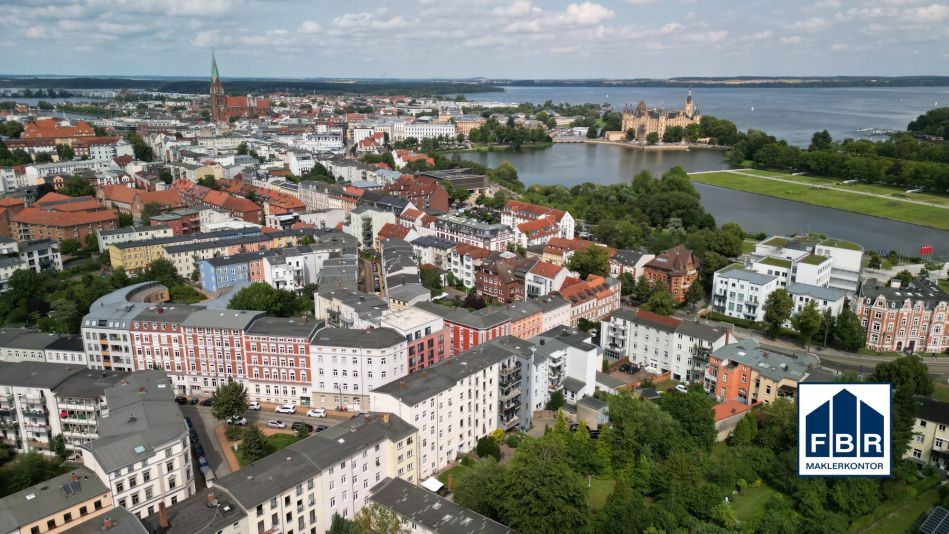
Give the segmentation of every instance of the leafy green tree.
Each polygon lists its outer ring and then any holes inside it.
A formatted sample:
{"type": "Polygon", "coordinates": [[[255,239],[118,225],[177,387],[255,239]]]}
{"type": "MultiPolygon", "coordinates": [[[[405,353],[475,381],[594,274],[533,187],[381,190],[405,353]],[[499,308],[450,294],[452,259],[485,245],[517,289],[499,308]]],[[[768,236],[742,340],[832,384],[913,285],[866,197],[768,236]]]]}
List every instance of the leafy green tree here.
{"type": "Polygon", "coordinates": [[[501,452],[498,444],[494,439],[489,436],[483,436],[478,441],[476,447],[476,451],[479,457],[483,459],[489,457],[493,457],[496,461],[500,461],[501,457],[501,452]]]}
{"type": "Polygon", "coordinates": [[[211,407],[212,415],[219,420],[224,420],[230,417],[239,415],[248,410],[247,392],[243,384],[239,382],[229,381],[226,383],[218,386],[211,398],[215,401],[211,407]]]}
{"type": "Polygon", "coordinates": [[[892,405],[893,417],[891,437],[894,455],[901,457],[907,448],[912,437],[917,405],[915,396],[930,396],[934,390],[934,385],[929,376],[929,369],[919,356],[909,355],[894,360],[880,363],[868,379],[871,382],[888,382],[892,384],[893,392],[893,401],[892,405]]]}
{"type": "Polygon", "coordinates": [[[238,156],[239,155],[247,155],[248,153],[248,146],[246,142],[241,142],[237,147],[236,151],[238,156]]]}
{"type": "Polygon", "coordinates": [[[589,126],[586,135],[587,138],[593,139],[598,137],[599,135],[599,129],[595,126],[589,126]]]}
{"type": "Polygon", "coordinates": [[[65,334],[74,333],[79,333],[79,325],[82,315],[75,301],[64,297],[58,298],[51,303],[51,309],[48,317],[53,327],[57,332],[65,334]]]}
{"type": "Polygon", "coordinates": [[[389,509],[381,506],[375,503],[363,507],[354,517],[354,521],[362,533],[383,534],[400,534],[403,532],[401,520],[397,514],[389,509]]]}
{"type": "Polygon", "coordinates": [[[766,300],[764,304],[764,319],[768,326],[768,332],[773,338],[778,334],[782,326],[790,317],[793,306],[793,300],[785,288],[779,288],[771,293],[766,300]]]}
{"type": "Polygon", "coordinates": [[[820,328],[822,321],[822,316],[816,305],[815,301],[811,300],[796,314],[791,317],[792,326],[798,331],[806,349],[810,350],[811,340],[813,336],[820,328]]]}
{"type": "Polygon", "coordinates": [[[605,247],[593,245],[584,249],[578,250],[571,255],[566,266],[571,271],[578,272],[581,278],[585,278],[591,274],[601,276],[605,276],[609,274],[609,250],[605,247]]]}
{"type": "Polygon", "coordinates": [[[197,180],[197,184],[202,186],[207,187],[213,190],[219,190],[220,186],[218,185],[217,180],[213,175],[207,175],[202,177],[197,180]]]}
{"type": "Polygon", "coordinates": [[[901,270],[895,277],[895,279],[899,280],[902,288],[907,288],[914,278],[912,274],[907,270],[901,270]]]}
{"type": "Polygon", "coordinates": [[[506,497],[501,504],[501,515],[503,523],[524,534],[558,532],[583,532],[588,526],[590,517],[587,505],[587,486],[578,475],[571,470],[564,457],[563,451],[547,440],[527,440],[521,444],[506,471],[504,488],[506,497]]]}
{"type": "Polygon", "coordinates": [[[269,446],[260,428],[256,425],[249,425],[244,430],[242,434],[242,440],[238,448],[239,454],[248,462],[254,462],[268,455],[269,451],[269,446]]]}
{"type": "Polygon", "coordinates": [[[60,161],[72,160],[75,156],[75,152],[69,145],[61,144],[56,144],[55,149],[58,157],[60,161]]]}
{"type": "Polygon", "coordinates": [[[442,293],[443,288],[440,274],[437,268],[423,268],[420,269],[420,277],[423,287],[430,290],[432,297],[442,293]]]}
{"type": "Polygon", "coordinates": [[[174,180],[172,173],[166,168],[162,168],[159,172],[158,176],[161,181],[167,185],[170,185],[174,180]]]}
{"type": "Polygon", "coordinates": [[[599,463],[596,448],[597,443],[590,438],[588,429],[585,424],[580,423],[576,431],[572,433],[567,444],[567,459],[568,463],[575,472],[581,475],[587,476],[596,474],[601,471],[602,467],[599,463]]]}
{"type": "Polygon", "coordinates": [[[60,241],[60,250],[61,254],[67,255],[71,255],[76,253],[80,248],[80,244],[78,239],[70,238],[68,239],[64,239],[60,241]]]}
{"type": "Polygon", "coordinates": [[[279,317],[290,317],[297,311],[297,298],[295,294],[289,291],[277,289],[267,284],[259,282],[254,282],[237,292],[228,304],[228,309],[263,311],[271,315],[279,317]]]}
{"type": "Polygon", "coordinates": [[[501,520],[501,503],[508,497],[504,494],[505,478],[505,468],[489,457],[475,464],[460,480],[454,481],[454,501],[459,504],[496,520],[501,520]]]}
{"type": "Polygon", "coordinates": [[[774,402],[765,405],[758,408],[746,417],[757,416],[757,423],[758,429],[755,439],[756,443],[763,446],[772,451],[778,452],[787,450],[797,445],[797,410],[793,403],[785,399],[779,399],[774,402]]]}
{"type": "Polygon", "coordinates": [[[653,292],[645,303],[641,307],[642,310],[648,311],[660,315],[669,316],[673,314],[676,307],[676,303],[672,295],[664,285],[659,285],[653,292]]]}
{"type": "Polygon", "coordinates": [[[659,142],[660,138],[657,132],[651,132],[647,134],[646,139],[647,144],[651,145],[655,145],[659,142]]]}
{"type": "Polygon", "coordinates": [[[0,136],[10,138],[19,138],[24,129],[22,124],[19,121],[8,121],[0,122],[0,136]]]}
{"type": "Polygon", "coordinates": [[[310,432],[305,425],[301,424],[298,427],[295,432],[296,439],[301,440],[305,439],[310,436],[310,432]]]}
{"type": "Polygon", "coordinates": [[[560,408],[564,406],[565,402],[564,396],[562,390],[552,392],[549,399],[545,406],[545,410],[556,411],[560,409],[560,408]]]}
{"type": "Polygon", "coordinates": [[[62,461],[66,461],[68,457],[68,453],[63,435],[60,434],[52,438],[51,449],[57,457],[62,461]]]}
{"type": "Polygon", "coordinates": [[[32,158],[34,163],[41,164],[50,163],[52,162],[52,158],[50,154],[45,152],[37,154],[32,158]]]}
{"type": "Polygon", "coordinates": [[[715,441],[716,435],[713,410],[714,402],[699,388],[690,388],[687,394],[666,395],[662,400],[661,407],[680,423],[687,439],[699,447],[710,450],[715,441]]]}
{"type": "Polygon", "coordinates": [[[755,414],[748,413],[739,420],[732,434],[731,441],[731,445],[739,447],[749,445],[755,440],[757,433],[757,419],[755,414]]]}
{"type": "Polygon", "coordinates": [[[332,517],[331,524],[327,534],[365,534],[354,521],[344,518],[337,513],[334,513],[332,517]]]}
{"type": "Polygon", "coordinates": [[[833,147],[832,142],[832,138],[827,129],[819,132],[815,132],[812,137],[810,145],[808,149],[810,151],[824,151],[829,150],[833,147]]]}
{"type": "Polygon", "coordinates": [[[705,293],[700,283],[692,283],[683,295],[685,304],[689,306],[693,311],[695,308],[695,304],[705,298],[705,293]]]}
{"type": "Polygon", "coordinates": [[[95,189],[86,179],[76,176],[72,176],[65,180],[62,188],[58,192],[64,195],[73,197],[84,196],[95,196],[95,189]]]}
{"type": "Polygon", "coordinates": [[[839,346],[845,350],[853,352],[865,346],[866,340],[866,334],[859,318],[848,306],[843,309],[836,319],[834,327],[834,332],[833,336],[839,346]]]}
{"type": "Polygon", "coordinates": [[[636,532],[644,532],[650,525],[650,516],[649,509],[641,494],[634,492],[628,484],[618,481],[614,490],[608,498],[605,506],[596,519],[596,527],[595,532],[605,534],[626,534],[636,532]]]}
{"type": "Polygon", "coordinates": [[[14,461],[0,470],[0,488],[4,497],[8,495],[45,481],[69,471],[69,467],[56,457],[51,458],[34,451],[18,455],[14,461]]]}
{"type": "Polygon", "coordinates": [[[150,219],[155,216],[160,215],[162,211],[162,207],[160,203],[156,201],[151,201],[144,204],[142,211],[142,223],[146,225],[150,224],[150,219]]]}

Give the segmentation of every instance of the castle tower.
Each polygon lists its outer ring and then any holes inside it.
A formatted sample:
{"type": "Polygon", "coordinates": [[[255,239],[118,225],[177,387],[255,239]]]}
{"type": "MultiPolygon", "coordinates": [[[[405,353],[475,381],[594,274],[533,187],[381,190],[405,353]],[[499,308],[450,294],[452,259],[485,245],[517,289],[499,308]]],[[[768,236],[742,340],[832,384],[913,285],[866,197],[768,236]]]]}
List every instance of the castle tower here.
{"type": "Polygon", "coordinates": [[[687,98],[686,98],[683,110],[687,117],[691,117],[693,114],[693,112],[692,89],[689,87],[687,98]]]}
{"type": "Polygon", "coordinates": [[[213,122],[226,122],[227,118],[225,115],[225,104],[226,98],[219,75],[215,57],[212,50],[211,76],[210,91],[210,96],[211,118],[213,122]]]}

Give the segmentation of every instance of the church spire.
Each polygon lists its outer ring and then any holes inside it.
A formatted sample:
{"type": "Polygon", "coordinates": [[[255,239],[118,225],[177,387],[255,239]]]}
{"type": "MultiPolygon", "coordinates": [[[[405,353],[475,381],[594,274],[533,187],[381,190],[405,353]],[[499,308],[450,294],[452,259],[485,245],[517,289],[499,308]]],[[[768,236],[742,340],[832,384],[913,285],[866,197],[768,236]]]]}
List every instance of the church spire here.
{"type": "Polygon", "coordinates": [[[218,69],[215,56],[214,55],[213,48],[212,50],[211,74],[211,80],[212,84],[219,81],[219,76],[218,69]]]}

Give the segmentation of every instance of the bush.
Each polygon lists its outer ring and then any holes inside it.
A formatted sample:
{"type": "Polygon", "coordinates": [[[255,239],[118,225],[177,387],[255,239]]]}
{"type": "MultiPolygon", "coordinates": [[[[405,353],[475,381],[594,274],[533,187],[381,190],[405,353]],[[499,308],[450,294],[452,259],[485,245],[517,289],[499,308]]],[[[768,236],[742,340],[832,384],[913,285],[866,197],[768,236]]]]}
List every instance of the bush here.
{"type": "Polygon", "coordinates": [[[226,438],[231,441],[236,441],[241,439],[243,434],[243,430],[240,426],[232,425],[228,425],[225,431],[226,438]]]}
{"type": "Polygon", "coordinates": [[[460,462],[461,466],[470,467],[476,464],[475,463],[474,459],[467,455],[466,455],[461,458],[460,462]]]}
{"type": "Polygon", "coordinates": [[[749,320],[731,317],[717,312],[711,311],[706,316],[707,319],[714,321],[730,323],[740,327],[752,329],[762,329],[761,325],[753,321],[749,320]]]}
{"type": "Polygon", "coordinates": [[[520,444],[526,437],[525,433],[519,432],[510,434],[506,439],[505,442],[508,447],[516,449],[520,444]]]}
{"type": "Polygon", "coordinates": [[[476,447],[476,451],[479,457],[483,459],[489,456],[494,458],[495,460],[500,461],[501,453],[498,443],[490,436],[486,436],[479,439],[476,447]]]}

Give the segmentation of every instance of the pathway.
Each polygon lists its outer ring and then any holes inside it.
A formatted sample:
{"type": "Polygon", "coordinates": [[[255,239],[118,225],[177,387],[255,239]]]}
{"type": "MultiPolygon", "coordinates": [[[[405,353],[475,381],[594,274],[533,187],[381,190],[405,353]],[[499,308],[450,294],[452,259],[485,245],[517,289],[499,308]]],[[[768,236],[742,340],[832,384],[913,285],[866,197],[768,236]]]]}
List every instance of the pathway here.
{"type": "Polygon", "coordinates": [[[766,176],[747,172],[737,169],[726,169],[715,171],[700,171],[689,173],[691,175],[700,174],[723,173],[721,172],[731,173],[743,176],[756,178],[797,185],[809,186],[866,196],[920,205],[936,207],[949,210],[949,206],[923,201],[904,198],[900,198],[888,195],[863,191],[827,185],[809,183],[772,176],[766,176]]]}

